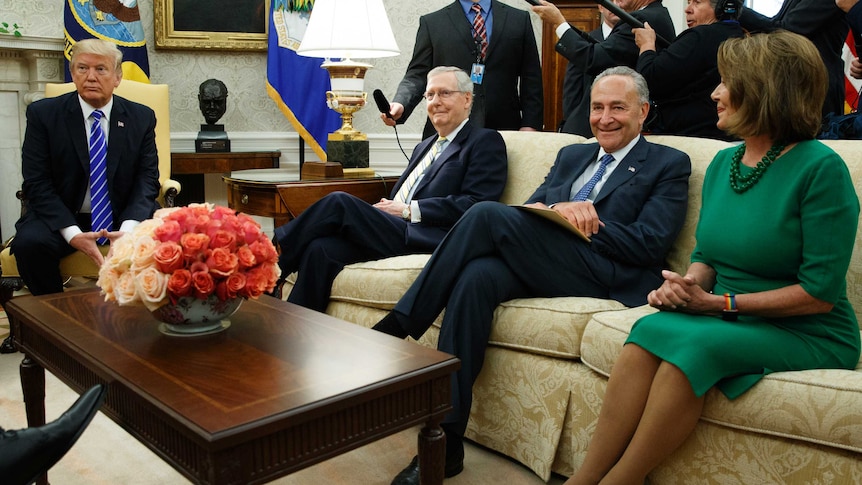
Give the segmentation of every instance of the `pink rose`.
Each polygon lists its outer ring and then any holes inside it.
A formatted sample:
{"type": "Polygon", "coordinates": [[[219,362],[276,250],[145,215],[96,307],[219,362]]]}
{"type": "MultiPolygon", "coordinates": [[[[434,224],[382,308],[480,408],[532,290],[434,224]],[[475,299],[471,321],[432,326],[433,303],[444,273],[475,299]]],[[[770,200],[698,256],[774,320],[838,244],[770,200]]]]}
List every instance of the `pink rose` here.
{"type": "Polygon", "coordinates": [[[158,243],[153,253],[153,258],[158,269],[165,274],[170,274],[183,267],[183,253],[182,248],[177,242],[171,241],[158,243]]]}
{"type": "Polygon", "coordinates": [[[171,241],[179,243],[183,232],[179,222],[172,220],[166,220],[154,230],[154,238],[157,240],[162,242],[171,241]]]}

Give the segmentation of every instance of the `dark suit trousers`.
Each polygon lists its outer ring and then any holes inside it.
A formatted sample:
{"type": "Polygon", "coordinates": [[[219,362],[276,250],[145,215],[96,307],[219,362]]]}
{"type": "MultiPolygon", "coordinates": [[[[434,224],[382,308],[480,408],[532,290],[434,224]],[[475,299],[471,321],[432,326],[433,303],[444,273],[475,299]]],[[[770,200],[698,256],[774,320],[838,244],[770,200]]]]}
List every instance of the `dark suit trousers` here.
{"type": "Polygon", "coordinates": [[[482,202],[473,206],[449,232],[413,284],[394,308],[394,312],[404,328],[413,338],[423,335],[441,311],[446,308],[437,349],[458,356],[462,365],[452,379],[452,410],[443,421],[452,425],[464,435],[472,402],[472,386],[482,367],[495,309],[501,302],[515,298],[532,297],[581,296],[607,298],[609,285],[613,275],[613,265],[609,260],[591,250],[589,245],[562,227],[531,214],[499,203],[482,202]]]}
{"type": "Polygon", "coordinates": [[[275,229],[275,236],[281,248],[279,265],[284,275],[298,271],[297,281],[287,301],[324,313],[328,304],[332,283],[340,270],[348,264],[419,252],[406,245],[406,229],[408,222],[399,217],[387,214],[360,199],[342,192],[337,192],[328,195],[310,207],[294,220],[275,229]]]}
{"type": "MultiPolygon", "coordinates": [[[[69,245],[58,231],[53,231],[41,220],[31,216],[23,218],[16,226],[16,234],[12,242],[11,252],[15,255],[19,273],[32,295],[39,295],[63,292],[63,278],[59,270],[60,260],[76,251],[73,247],[69,245]]],[[[77,217],[79,226],[85,232],[90,230],[90,214],[81,214],[77,217]]]]}

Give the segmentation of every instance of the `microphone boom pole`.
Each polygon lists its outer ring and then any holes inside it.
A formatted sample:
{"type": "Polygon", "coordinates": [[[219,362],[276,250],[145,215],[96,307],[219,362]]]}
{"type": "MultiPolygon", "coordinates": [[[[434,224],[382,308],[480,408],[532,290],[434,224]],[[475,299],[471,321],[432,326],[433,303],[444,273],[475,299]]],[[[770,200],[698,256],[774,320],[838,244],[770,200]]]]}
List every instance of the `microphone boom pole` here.
{"type": "MultiPolygon", "coordinates": [[[[644,24],[634,17],[609,0],[593,0],[598,4],[602,6],[618,17],[627,24],[634,28],[644,28],[644,24]]],[[[656,32],[656,42],[662,46],[660,47],[666,47],[670,45],[669,42],[656,32]]]]}

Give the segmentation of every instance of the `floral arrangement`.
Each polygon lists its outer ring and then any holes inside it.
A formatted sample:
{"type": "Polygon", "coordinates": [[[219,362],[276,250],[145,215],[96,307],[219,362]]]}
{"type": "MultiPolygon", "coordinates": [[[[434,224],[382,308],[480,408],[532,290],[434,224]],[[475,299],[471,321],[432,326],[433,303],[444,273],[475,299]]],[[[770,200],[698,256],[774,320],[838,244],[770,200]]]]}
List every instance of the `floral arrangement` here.
{"type": "Polygon", "coordinates": [[[98,283],[107,301],[115,301],[121,305],[144,304],[151,312],[168,303],[176,304],[181,297],[192,297],[205,300],[214,295],[222,302],[238,298],[254,298],[272,290],[280,274],[276,249],[254,220],[248,216],[225,207],[208,204],[191,204],[186,207],[159,209],[152,218],[142,222],[132,231],[113,241],[109,256],[100,269],[98,283]]]}

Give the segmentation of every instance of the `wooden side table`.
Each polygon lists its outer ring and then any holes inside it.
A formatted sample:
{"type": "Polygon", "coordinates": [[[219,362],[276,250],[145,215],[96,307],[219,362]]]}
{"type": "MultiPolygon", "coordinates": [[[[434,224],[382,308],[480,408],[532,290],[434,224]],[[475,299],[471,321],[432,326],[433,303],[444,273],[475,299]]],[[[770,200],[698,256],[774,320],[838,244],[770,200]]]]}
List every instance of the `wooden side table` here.
{"type": "Polygon", "coordinates": [[[274,218],[275,227],[285,224],[296,217],[313,203],[329,193],[341,191],[354,195],[370,203],[376,202],[381,198],[389,196],[401,173],[379,172],[374,177],[313,180],[291,180],[289,176],[273,173],[275,171],[245,171],[222,177],[228,187],[228,206],[232,209],[254,215],[274,218]]]}
{"type": "Polygon", "coordinates": [[[178,198],[177,205],[186,205],[191,202],[204,202],[206,198],[204,192],[204,184],[203,175],[209,173],[229,173],[235,171],[254,169],[270,169],[279,167],[281,151],[263,151],[259,152],[194,153],[171,153],[171,177],[182,184],[182,190],[178,198]]]}

